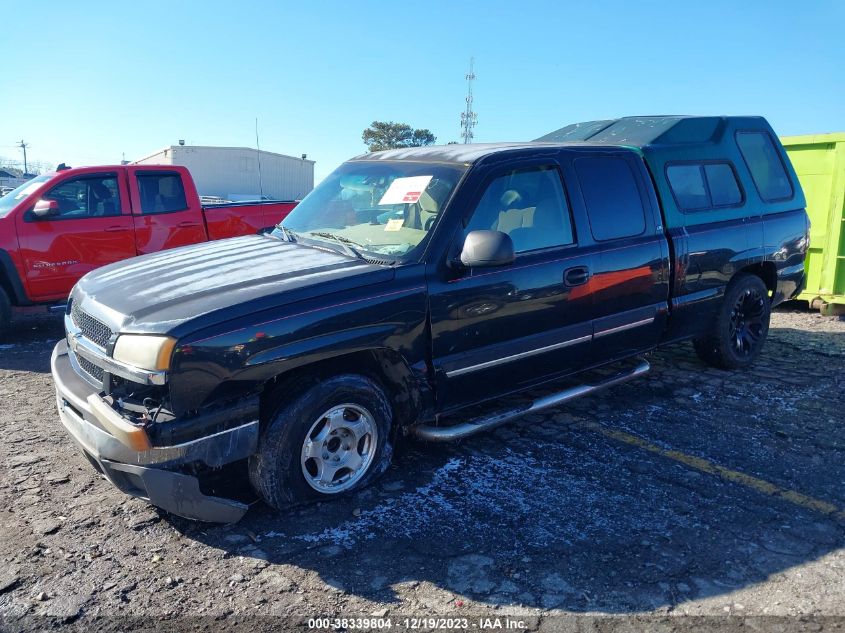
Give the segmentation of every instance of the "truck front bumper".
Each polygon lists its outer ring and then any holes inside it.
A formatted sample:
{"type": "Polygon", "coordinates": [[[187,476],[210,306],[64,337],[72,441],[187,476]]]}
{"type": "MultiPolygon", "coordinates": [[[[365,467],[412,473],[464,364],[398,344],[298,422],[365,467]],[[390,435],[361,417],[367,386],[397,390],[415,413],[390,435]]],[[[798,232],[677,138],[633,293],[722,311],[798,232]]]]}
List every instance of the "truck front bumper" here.
{"type": "Polygon", "coordinates": [[[96,405],[100,393],[75,372],[69,359],[66,341],[60,341],[54,349],[51,360],[51,370],[56,389],[59,417],[64,427],[95,468],[124,493],[141,498],[171,513],[194,520],[225,523],[238,521],[249,507],[244,503],[202,493],[199,480],[193,473],[206,467],[214,469],[247,458],[256,451],[258,440],[258,420],[196,440],[170,446],[153,446],[140,451],[132,448],[107,430],[108,426],[101,421],[103,408],[96,405]]]}

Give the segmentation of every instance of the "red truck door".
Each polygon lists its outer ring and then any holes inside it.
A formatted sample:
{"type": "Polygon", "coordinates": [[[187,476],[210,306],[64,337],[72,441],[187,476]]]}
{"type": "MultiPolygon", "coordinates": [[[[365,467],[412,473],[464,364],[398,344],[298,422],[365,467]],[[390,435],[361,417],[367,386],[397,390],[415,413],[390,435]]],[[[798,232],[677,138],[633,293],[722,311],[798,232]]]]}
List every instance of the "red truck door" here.
{"type": "Polygon", "coordinates": [[[16,227],[29,297],[33,301],[65,300],[76,281],[89,271],[104,265],[134,256],[136,252],[129,201],[125,188],[120,187],[118,173],[110,171],[93,172],[75,173],[63,178],[44,193],[40,199],[55,201],[54,209],[49,215],[37,216],[32,212],[37,200],[16,216],[16,227]]]}
{"type": "Polygon", "coordinates": [[[162,166],[153,168],[129,168],[128,173],[138,254],[144,254],[205,241],[207,238],[202,209],[192,181],[184,177],[187,171],[162,166]]]}

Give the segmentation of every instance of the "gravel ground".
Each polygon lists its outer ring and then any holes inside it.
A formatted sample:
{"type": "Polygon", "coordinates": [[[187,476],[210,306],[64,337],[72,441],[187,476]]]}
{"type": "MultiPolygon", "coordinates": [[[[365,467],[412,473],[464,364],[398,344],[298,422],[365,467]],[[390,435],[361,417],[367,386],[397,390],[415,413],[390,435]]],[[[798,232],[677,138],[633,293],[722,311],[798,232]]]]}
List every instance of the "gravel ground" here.
{"type": "Polygon", "coordinates": [[[97,475],[64,434],[57,417],[49,369],[50,350],[62,333],[57,319],[26,322],[14,339],[0,345],[0,549],[0,629],[39,630],[64,624],[101,630],[215,630],[222,626],[253,631],[301,627],[312,617],[385,617],[398,629],[414,628],[404,617],[465,617],[470,630],[506,621],[531,629],[550,630],[845,630],[845,427],[845,320],[789,308],[774,313],[768,346],[753,371],[734,373],[705,368],[685,344],[651,354],[652,372],[645,378],[450,446],[401,441],[389,473],[374,486],[351,498],[279,515],[259,503],[234,527],[199,524],[172,517],[121,493],[97,475]]]}

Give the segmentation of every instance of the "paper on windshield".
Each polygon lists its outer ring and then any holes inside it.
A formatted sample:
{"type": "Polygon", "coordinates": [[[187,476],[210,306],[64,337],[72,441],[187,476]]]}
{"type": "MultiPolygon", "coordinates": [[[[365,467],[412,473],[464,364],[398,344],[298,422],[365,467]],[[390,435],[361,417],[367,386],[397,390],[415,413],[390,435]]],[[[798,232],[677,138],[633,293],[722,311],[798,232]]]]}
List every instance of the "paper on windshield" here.
{"type": "Polygon", "coordinates": [[[433,176],[430,175],[426,176],[402,177],[394,179],[382,197],[378,204],[383,205],[414,203],[418,202],[421,195],[428,185],[433,176]]]}

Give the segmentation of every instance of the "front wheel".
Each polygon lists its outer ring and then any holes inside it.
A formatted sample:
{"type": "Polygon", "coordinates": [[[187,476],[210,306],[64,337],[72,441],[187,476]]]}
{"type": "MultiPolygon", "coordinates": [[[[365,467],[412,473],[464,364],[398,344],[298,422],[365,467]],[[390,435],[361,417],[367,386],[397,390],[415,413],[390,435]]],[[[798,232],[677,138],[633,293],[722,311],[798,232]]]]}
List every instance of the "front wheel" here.
{"type": "Polygon", "coordinates": [[[282,406],[262,432],[257,453],[249,459],[249,478],[257,493],[271,506],[281,509],[305,502],[331,498],[362,488],[371,482],[389,466],[392,453],[391,437],[392,410],[384,391],[372,380],[364,376],[349,374],[323,380],[282,406]]]}
{"type": "Polygon", "coordinates": [[[11,329],[11,303],[7,294],[4,289],[0,286],[0,340],[7,335],[11,329]]]}
{"type": "Polygon", "coordinates": [[[759,277],[749,274],[740,274],[733,279],[728,286],[720,309],[716,319],[707,335],[694,341],[694,347],[699,357],[706,363],[712,366],[725,369],[738,369],[750,366],[762,350],[769,328],[771,307],[766,286],[759,277]]]}

